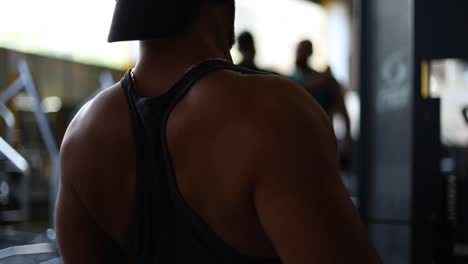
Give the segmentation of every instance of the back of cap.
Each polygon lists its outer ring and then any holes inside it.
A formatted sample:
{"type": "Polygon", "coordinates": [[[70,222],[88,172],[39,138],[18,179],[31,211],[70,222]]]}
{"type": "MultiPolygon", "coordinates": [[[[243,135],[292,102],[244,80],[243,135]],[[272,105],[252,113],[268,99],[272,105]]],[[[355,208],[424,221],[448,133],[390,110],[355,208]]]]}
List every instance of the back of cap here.
{"type": "Polygon", "coordinates": [[[115,9],[108,39],[109,42],[135,40],[145,40],[166,37],[174,34],[184,28],[196,12],[198,0],[118,0],[115,9]]]}

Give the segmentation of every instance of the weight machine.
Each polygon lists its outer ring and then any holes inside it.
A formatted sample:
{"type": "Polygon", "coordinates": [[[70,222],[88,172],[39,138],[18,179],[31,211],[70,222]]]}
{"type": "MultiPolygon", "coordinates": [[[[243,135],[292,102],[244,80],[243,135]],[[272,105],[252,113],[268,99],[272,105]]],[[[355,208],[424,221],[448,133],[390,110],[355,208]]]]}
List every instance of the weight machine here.
{"type": "MultiPolygon", "coordinates": [[[[11,85],[6,88],[0,96],[0,117],[4,122],[6,129],[5,138],[0,137],[0,155],[4,157],[8,162],[11,171],[22,173],[20,198],[21,197],[20,210],[13,212],[0,212],[0,222],[2,218],[19,222],[23,222],[29,220],[29,189],[30,165],[26,159],[12,147],[13,139],[13,133],[16,121],[12,111],[5,105],[18,94],[24,90],[30,98],[34,114],[42,139],[45,143],[46,149],[51,161],[51,172],[49,196],[49,214],[50,228],[46,233],[50,243],[44,243],[11,247],[0,250],[0,262],[3,263],[2,259],[28,255],[49,254],[57,255],[55,242],[54,219],[54,213],[60,178],[59,153],[59,149],[46,115],[42,108],[42,102],[35,84],[32,77],[28,64],[25,60],[20,60],[17,67],[18,77],[11,85]]],[[[72,112],[71,118],[73,118],[81,107],[87,102],[91,100],[99,93],[114,83],[113,77],[110,72],[106,71],[101,74],[100,79],[101,87],[98,89],[72,112]]],[[[0,203],[2,198],[6,199],[10,194],[8,182],[0,177],[0,203]]],[[[44,264],[56,264],[61,263],[60,258],[56,258],[42,263],[44,264]]]]}

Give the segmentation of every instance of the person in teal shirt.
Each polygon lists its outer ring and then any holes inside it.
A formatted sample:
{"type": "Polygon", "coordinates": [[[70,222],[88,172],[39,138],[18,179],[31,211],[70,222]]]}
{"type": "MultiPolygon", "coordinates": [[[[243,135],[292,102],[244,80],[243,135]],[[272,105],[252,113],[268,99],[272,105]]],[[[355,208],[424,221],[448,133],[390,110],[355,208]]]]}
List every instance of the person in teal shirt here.
{"type": "Polygon", "coordinates": [[[343,152],[346,156],[350,156],[352,142],[350,120],[344,101],[344,92],[341,86],[334,77],[329,68],[324,72],[319,72],[315,70],[310,66],[308,61],[313,55],[314,50],[312,42],[308,40],[304,40],[299,43],[297,47],[296,54],[295,71],[288,77],[291,79],[301,84],[314,98],[331,118],[336,114],[340,114],[344,118],[346,130],[346,135],[342,145],[343,152]]]}

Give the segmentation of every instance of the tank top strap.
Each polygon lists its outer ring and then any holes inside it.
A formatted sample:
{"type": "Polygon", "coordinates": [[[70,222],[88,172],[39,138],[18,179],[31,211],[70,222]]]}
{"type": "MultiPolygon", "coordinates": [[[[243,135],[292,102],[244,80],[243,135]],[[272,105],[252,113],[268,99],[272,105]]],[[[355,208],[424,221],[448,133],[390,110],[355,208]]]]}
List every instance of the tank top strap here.
{"type": "MultiPolygon", "coordinates": [[[[273,258],[268,258],[254,257],[242,255],[223,241],[201,217],[190,206],[184,198],[179,189],[175,175],[175,169],[172,162],[167,139],[167,124],[171,114],[179,102],[183,99],[194,84],[206,75],[215,71],[222,70],[229,70],[245,74],[252,74],[271,75],[271,73],[257,71],[238,66],[223,60],[210,60],[202,63],[191,69],[174,89],[174,94],[164,111],[160,125],[160,136],[161,148],[158,153],[163,159],[165,165],[165,169],[164,173],[174,209],[176,221],[183,227],[188,228],[187,233],[182,235],[182,240],[190,241],[194,237],[212,257],[218,261],[204,261],[205,264],[218,263],[233,264],[237,263],[260,264],[276,264],[280,263],[279,259],[273,258]]],[[[188,260],[184,260],[183,263],[188,263],[188,260]]],[[[186,252],[190,251],[189,247],[186,252]]]]}
{"type": "Polygon", "coordinates": [[[128,70],[121,81],[121,85],[126,101],[130,116],[133,138],[135,146],[135,151],[137,163],[137,174],[140,167],[137,162],[144,160],[140,157],[144,152],[139,149],[144,145],[143,134],[143,128],[142,121],[139,114],[138,115],[138,110],[136,104],[136,97],[135,90],[133,86],[133,82],[131,78],[131,70],[128,70]]]}
{"type": "Polygon", "coordinates": [[[148,211],[147,205],[144,201],[146,191],[144,188],[146,181],[145,177],[146,171],[146,165],[145,156],[147,152],[145,147],[146,143],[143,123],[136,104],[137,100],[130,69],[125,74],[120,83],[125,97],[130,118],[130,122],[134,147],[135,171],[136,176],[135,181],[136,191],[134,197],[135,201],[131,210],[131,221],[125,237],[124,249],[130,254],[137,256],[136,263],[142,263],[150,258],[147,252],[149,252],[148,237],[145,231],[146,227],[144,226],[152,219],[148,219],[148,214],[145,212],[148,211]]]}
{"type": "Polygon", "coordinates": [[[219,59],[208,59],[197,65],[190,68],[186,73],[171,89],[168,93],[177,98],[171,98],[170,101],[177,103],[187,92],[195,83],[206,75],[212,72],[219,70],[230,70],[238,72],[244,74],[259,74],[266,75],[270,73],[257,71],[249,69],[239,66],[233,64],[225,60],[219,59]]]}
{"type": "MultiPolygon", "coordinates": [[[[230,70],[245,74],[269,74],[244,68],[221,59],[209,59],[189,69],[180,80],[164,93],[156,97],[142,97],[137,95],[130,69],[128,70],[121,81],[121,85],[127,103],[131,121],[136,163],[135,201],[132,210],[132,219],[128,230],[126,247],[129,252],[137,257],[137,263],[173,263],[174,251],[179,241],[174,240],[178,212],[184,211],[189,214],[187,219],[190,225],[201,231],[200,236],[197,240],[207,237],[210,243],[204,243],[205,247],[216,249],[217,253],[210,250],[211,254],[218,254],[235,257],[235,253],[231,253],[223,246],[218,246],[214,244],[224,244],[218,239],[211,239],[211,231],[207,225],[205,229],[195,227],[204,224],[191,213],[195,213],[185,204],[178,190],[173,168],[168,149],[166,133],[167,122],[171,113],[195,83],[209,73],[219,70],[230,70]]],[[[186,237],[189,242],[191,237],[186,237]]]]}

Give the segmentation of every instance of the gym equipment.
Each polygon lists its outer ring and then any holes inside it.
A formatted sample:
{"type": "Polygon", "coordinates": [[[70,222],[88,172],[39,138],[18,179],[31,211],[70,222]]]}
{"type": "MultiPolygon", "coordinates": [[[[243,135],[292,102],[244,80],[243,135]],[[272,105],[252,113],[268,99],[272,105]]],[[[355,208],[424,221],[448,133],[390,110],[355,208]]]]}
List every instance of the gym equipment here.
{"type": "Polygon", "coordinates": [[[0,155],[4,158],[1,162],[0,183],[0,222],[25,222],[29,217],[30,208],[29,203],[29,180],[30,176],[29,169],[29,165],[25,158],[20,154],[10,145],[4,139],[0,137],[0,155]],[[20,178],[16,185],[12,182],[15,182],[14,178],[20,178]]]}
{"type": "MultiPolygon", "coordinates": [[[[0,105],[6,106],[4,105],[16,95],[24,89],[29,96],[31,97],[34,111],[39,130],[51,160],[52,168],[52,172],[50,184],[50,192],[49,199],[50,211],[49,213],[52,226],[53,226],[54,212],[56,197],[58,192],[59,176],[59,150],[54,136],[42,107],[40,98],[27,63],[25,60],[20,60],[17,69],[19,77],[6,89],[5,89],[0,97],[0,105]]],[[[11,116],[11,112],[5,111],[6,107],[0,107],[1,112],[8,124],[12,125],[11,116]]]]}
{"type": "Polygon", "coordinates": [[[58,264],[62,263],[60,258],[57,258],[58,253],[54,244],[52,243],[39,243],[37,244],[25,245],[19,246],[15,246],[0,250],[0,263],[10,264],[11,263],[39,263],[54,264],[58,264]]]}
{"type": "Polygon", "coordinates": [[[13,131],[15,123],[15,118],[13,114],[4,104],[0,104],[0,116],[3,120],[5,124],[7,129],[6,134],[6,141],[11,144],[13,139],[13,131]]]}
{"type": "Polygon", "coordinates": [[[60,258],[56,258],[42,263],[40,264],[61,264],[62,262],[60,258]]]}
{"type": "MultiPolygon", "coordinates": [[[[27,175],[30,167],[28,163],[11,145],[13,138],[13,129],[15,125],[15,118],[11,111],[6,107],[6,103],[10,100],[24,88],[26,92],[32,99],[34,113],[43,139],[52,162],[52,175],[50,185],[50,194],[49,198],[50,202],[50,226],[54,227],[54,210],[58,190],[59,178],[59,150],[46,116],[41,105],[41,101],[26,61],[22,60],[18,64],[18,79],[13,82],[0,96],[0,119],[3,119],[7,129],[6,138],[4,139],[0,137],[0,153],[8,159],[16,170],[21,173],[27,175]]],[[[48,229],[47,232],[48,241],[52,241],[52,243],[45,243],[11,247],[6,249],[0,250],[0,264],[7,258],[18,257],[29,255],[38,255],[50,253],[57,257],[57,251],[55,243],[55,233],[53,229],[48,229]]],[[[87,102],[93,99],[96,95],[114,84],[114,80],[110,72],[106,71],[100,75],[100,87],[71,113],[70,121],[74,117],[80,108],[87,102]]],[[[9,193],[9,188],[8,181],[4,181],[0,176],[0,200],[9,193]]],[[[26,204],[28,197],[27,181],[26,180],[20,196],[24,199],[24,208],[29,208],[26,204]]],[[[61,264],[60,258],[55,258],[41,263],[46,264],[61,264]]],[[[29,179],[25,175],[24,179],[29,179]]],[[[22,214],[27,216],[27,213],[22,214]]]]}
{"type": "Polygon", "coordinates": [[[49,243],[43,243],[41,244],[37,244],[21,246],[17,246],[8,248],[1,250],[0,251],[0,259],[3,259],[14,256],[25,255],[40,254],[56,252],[54,248],[56,248],[49,243]]]}
{"type": "MultiPolygon", "coordinates": [[[[433,60],[448,58],[468,58],[468,51],[466,47],[468,43],[467,27],[460,27],[466,19],[464,11],[468,6],[467,1],[407,0],[360,0],[355,6],[360,28],[359,55],[360,66],[359,77],[359,85],[361,97],[360,173],[359,200],[360,210],[369,230],[369,234],[385,263],[407,264],[412,263],[453,263],[447,253],[453,255],[454,249],[450,239],[440,236],[448,233],[440,231],[444,229],[444,213],[443,177],[440,169],[441,151],[442,147],[441,140],[440,100],[430,96],[430,67],[426,67],[433,60]],[[448,250],[440,249],[447,246],[448,250]]],[[[464,224],[468,225],[466,218],[464,224]]]]}
{"type": "MultiPolygon", "coordinates": [[[[21,209],[20,217],[15,216],[14,211],[1,212],[0,216],[7,220],[15,220],[26,221],[29,217],[29,192],[28,188],[29,172],[29,165],[25,158],[21,155],[10,145],[12,142],[13,129],[15,124],[15,118],[11,111],[6,107],[6,103],[19,93],[24,90],[31,99],[35,117],[39,128],[39,131],[44,142],[52,164],[52,172],[50,184],[50,193],[49,198],[50,209],[49,213],[51,226],[53,226],[53,216],[59,181],[59,150],[47,118],[42,108],[41,101],[38,92],[31,75],[28,64],[25,60],[20,60],[17,67],[18,77],[11,85],[4,90],[0,97],[0,116],[3,120],[7,129],[7,133],[6,140],[0,137],[0,153],[13,165],[17,172],[23,174],[21,191],[19,195],[22,204],[21,209]]],[[[0,259],[4,259],[20,255],[41,254],[57,252],[53,243],[38,244],[12,247],[6,249],[0,250],[0,259]]],[[[10,187],[7,180],[0,181],[0,194],[9,195],[10,187]]]]}
{"type": "Polygon", "coordinates": [[[22,173],[27,174],[29,170],[29,165],[28,163],[23,156],[16,151],[10,144],[1,137],[0,138],[0,153],[2,153],[15,167],[18,171],[22,173]]]}
{"type": "Polygon", "coordinates": [[[69,123],[73,119],[78,112],[85,104],[93,99],[101,92],[113,85],[115,83],[112,75],[109,71],[105,71],[101,73],[100,78],[100,87],[81,103],[76,107],[74,109],[70,115],[69,119],[69,123]]]}

